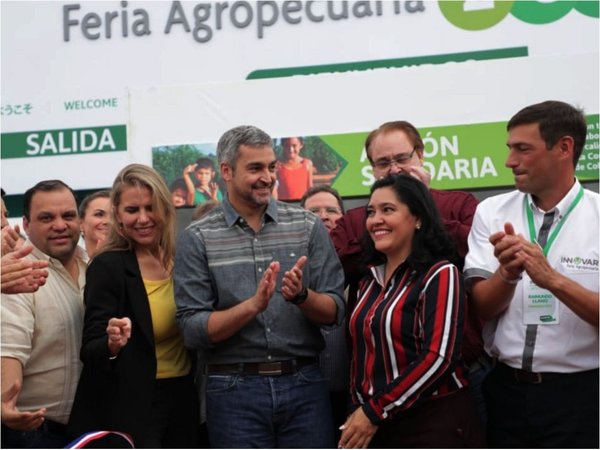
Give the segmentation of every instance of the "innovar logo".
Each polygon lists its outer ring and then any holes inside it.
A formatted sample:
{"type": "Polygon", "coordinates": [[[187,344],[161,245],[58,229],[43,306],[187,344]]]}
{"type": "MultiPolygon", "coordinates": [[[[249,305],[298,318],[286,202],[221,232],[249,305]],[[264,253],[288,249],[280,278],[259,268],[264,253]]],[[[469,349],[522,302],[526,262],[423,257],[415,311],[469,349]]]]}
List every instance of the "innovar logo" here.
{"type": "Polygon", "coordinates": [[[479,1],[439,0],[438,4],[442,13],[447,20],[458,28],[471,31],[478,31],[490,28],[498,24],[510,13],[517,19],[527,23],[536,25],[552,23],[564,17],[573,9],[587,16],[594,18],[599,18],[599,1],[577,1],[573,0],[553,1],[531,1],[527,0],[511,1],[479,1]]]}
{"type": "Polygon", "coordinates": [[[599,259],[588,258],[576,256],[562,256],[560,260],[561,264],[566,268],[569,269],[581,270],[598,271],[599,265],[599,259]]]}

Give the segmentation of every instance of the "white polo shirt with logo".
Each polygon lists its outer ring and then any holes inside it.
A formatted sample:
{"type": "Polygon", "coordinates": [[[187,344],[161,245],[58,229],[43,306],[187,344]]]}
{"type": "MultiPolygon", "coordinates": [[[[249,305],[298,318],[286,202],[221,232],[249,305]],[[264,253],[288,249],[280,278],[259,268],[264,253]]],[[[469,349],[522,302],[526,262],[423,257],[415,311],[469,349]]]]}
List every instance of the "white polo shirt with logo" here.
{"type": "MultiPolygon", "coordinates": [[[[583,188],[583,196],[563,222],[563,226],[549,248],[547,258],[550,265],[557,271],[595,293],[600,292],[599,268],[600,195],[583,188]]],[[[532,371],[537,372],[555,372],[570,373],[599,368],[599,341],[598,328],[584,321],[558,299],[558,323],[538,325],[533,356],[532,371]]],[[[468,240],[469,251],[466,257],[464,269],[465,279],[476,278],[490,278],[500,265],[495,256],[493,247],[489,240],[490,235],[503,230],[506,222],[512,223],[516,233],[530,239],[525,203],[525,198],[532,208],[536,236],[541,226],[545,212],[535,206],[530,195],[515,191],[489,198],[478,204],[468,240]]],[[[508,308],[495,318],[485,324],[483,335],[486,352],[500,361],[514,368],[522,368],[522,360],[525,343],[524,296],[526,277],[516,285],[514,296],[508,308]]],[[[555,208],[554,221],[549,232],[553,233],[581,189],[580,183],[576,180],[573,187],[555,208]]]]}

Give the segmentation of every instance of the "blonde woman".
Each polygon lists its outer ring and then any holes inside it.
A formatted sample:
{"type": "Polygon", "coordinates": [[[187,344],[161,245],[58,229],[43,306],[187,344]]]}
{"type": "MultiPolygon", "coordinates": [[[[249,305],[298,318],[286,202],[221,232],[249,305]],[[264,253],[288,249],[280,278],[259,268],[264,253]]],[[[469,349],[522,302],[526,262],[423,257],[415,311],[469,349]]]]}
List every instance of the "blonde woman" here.
{"type": "Polygon", "coordinates": [[[183,448],[196,446],[199,409],[191,371],[191,360],[183,344],[182,336],[175,320],[175,307],[171,272],[174,258],[175,212],[169,191],[160,175],[152,168],[138,164],[130,164],[118,174],[112,187],[111,202],[112,226],[100,252],[92,261],[88,270],[84,299],[86,307],[81,356],[84,365],[70,420],[70,431],[75,435],[94,430],[106,430],[126,432],[132,436],[136,447],[169,448],[183,448]]]}

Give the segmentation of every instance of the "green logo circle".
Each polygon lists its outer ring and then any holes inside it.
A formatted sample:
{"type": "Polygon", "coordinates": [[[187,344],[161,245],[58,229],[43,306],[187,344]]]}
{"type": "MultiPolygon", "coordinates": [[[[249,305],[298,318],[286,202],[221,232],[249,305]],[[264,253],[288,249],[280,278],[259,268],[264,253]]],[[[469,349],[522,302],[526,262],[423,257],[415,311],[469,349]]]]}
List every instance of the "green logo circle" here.
{"type": "Polygon", "coordinates": [[[476,31],[483,30],[492,27],[504,19],[512,9],[514,1],[471,1],[449,0],[439,0],[438,4],[442,13],[446,19],[454,25],[465,30],[476,31]]]}
{"type": "Polygon", "coordinates": [[[594,18],[599,18],[600,2],[596,1],[580,1],[582,0],[576,2],[574,9],[587,16],[594,18]]]}
{"type": "Polygon", "coordinates": [[[574,5],[572,1],[556,1],[549,3],[544,3],[536,1],[521,1],[515,3],[514,7],[511,12],[514,17],[524,22],[532,24],[546,24],[554,22],[560,19],[570,12],[574,5]]]}

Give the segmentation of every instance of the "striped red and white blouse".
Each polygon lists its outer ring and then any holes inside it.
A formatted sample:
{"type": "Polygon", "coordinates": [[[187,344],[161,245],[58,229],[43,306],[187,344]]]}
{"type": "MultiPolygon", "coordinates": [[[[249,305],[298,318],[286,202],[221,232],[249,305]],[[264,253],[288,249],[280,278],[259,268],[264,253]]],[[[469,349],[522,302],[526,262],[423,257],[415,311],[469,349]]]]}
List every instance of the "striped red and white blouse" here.
{"type": "Polygon", "coordinates": [[[352,314],[349,324],[352,342],[351,383],[352,398],[355,406],[363,406],[365,413],[373,423],[378,423],[428,399],[456,392],[468,384],[460,354],[460,348],[464,319],[465,295],[462,275],[454,265],[447,261],[435,263],[427,272],[417,272],[404,263],[398,267],[386,286],[383,285],[384,266],[372,266],[371,273],[360,282],[357,304],[352,314]]]}

